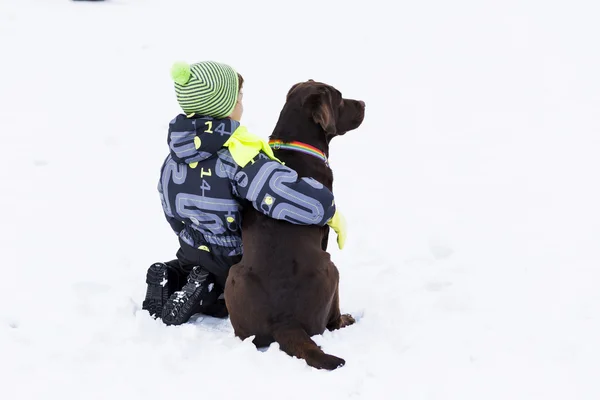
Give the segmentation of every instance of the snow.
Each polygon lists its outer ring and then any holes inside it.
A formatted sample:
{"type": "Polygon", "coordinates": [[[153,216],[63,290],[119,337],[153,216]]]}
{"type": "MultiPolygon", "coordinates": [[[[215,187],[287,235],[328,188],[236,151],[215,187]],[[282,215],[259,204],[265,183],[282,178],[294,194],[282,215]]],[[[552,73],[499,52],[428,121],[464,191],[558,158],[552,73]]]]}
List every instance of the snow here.
{"type": "Polygon", "coordinates": [[[227,10],[217,8],[223,3],[188,0],[118,0],[91,3],[62,0],[3,0],[0,4],[0,178],[0,249],[3,286],[0,291],[0,374],[4,399],[154,399],[184,396],[211,399],[512,399],[600,399],[597,372],[600,355],[600,271],[600,190],[598,186],[600,139],[600,54],[597,47],[599,5],[591,1],[508,0],[503,2],[445,1],[396,2],[314,1],[279,2],[230,0],[227,10]],[[177,242],[162,214],[156,186],[160,165],[166,154],[166,126],[178,111],[168,72],[174,60],[196,61],[210,58],[231,64],[245,76],[243,124],[266,138],[272,130],[290,85],[311,78],[335,85],[345,96],[366,101],[368,114],[361,128],[333,141],[330,160],[334,172],[336,201],[349,223],[349,237],[342,252],[331,239],[329,249],[341,275],[341,306],[359,320],[353,326],[313,338],[327,352],[346,359],[346,366],[333,372],[317,371],[271,347],[260,351],[234,337],[229,321],[197,316],[185,326],[167,327],[141,310],[147,267],[174,258],[177,242]]]}

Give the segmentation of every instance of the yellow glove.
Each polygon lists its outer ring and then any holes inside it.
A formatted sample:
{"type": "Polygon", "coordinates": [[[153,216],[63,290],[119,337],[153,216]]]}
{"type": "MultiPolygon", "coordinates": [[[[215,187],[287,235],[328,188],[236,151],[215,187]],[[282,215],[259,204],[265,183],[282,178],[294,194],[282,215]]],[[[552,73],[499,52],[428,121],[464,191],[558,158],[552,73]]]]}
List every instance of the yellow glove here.
{"type": "Polygon", "coordinates": [[[336,209],[334,216],[326,223],[337,233],[337,240],[338,246],[340,250],[344,247],[346,239],[347,233],[347,223],[345,218],[341,212],[336,209]]]}

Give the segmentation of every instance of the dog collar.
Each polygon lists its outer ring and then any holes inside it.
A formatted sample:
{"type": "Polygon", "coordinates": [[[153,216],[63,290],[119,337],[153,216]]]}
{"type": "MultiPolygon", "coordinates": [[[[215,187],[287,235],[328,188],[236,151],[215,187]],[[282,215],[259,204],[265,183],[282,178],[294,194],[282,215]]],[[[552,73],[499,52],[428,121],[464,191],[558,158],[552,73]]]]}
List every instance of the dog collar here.
{"type": "Polygon", "coordinates": [[[327,157],[323,152],[316,148],[312,146],[298,141],[284,142],[280,140],[270,140],[268,145],[272,148],[276,150],[280,149],[296,151],[311,155],[322,160],[328,166],[328,161],[327,157]]]}

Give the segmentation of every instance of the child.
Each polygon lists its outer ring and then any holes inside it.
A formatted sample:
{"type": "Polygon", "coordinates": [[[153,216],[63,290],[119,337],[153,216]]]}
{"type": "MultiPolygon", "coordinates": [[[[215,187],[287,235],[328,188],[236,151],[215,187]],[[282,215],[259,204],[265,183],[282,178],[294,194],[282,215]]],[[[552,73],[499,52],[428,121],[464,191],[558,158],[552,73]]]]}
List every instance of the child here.
{"type": "Polygon", "coordinates": [[[297,224],[330,225],[338,234],[338,245],[342,248],[345,236],[344,218],[336,210],[332,193],[313,178],[299,178],[297,173],[277,160],[267,142],[248,132],[240,123],[243,111],[242,98],[243,78],[228,65],[210,61],[191,64],[175,63],[171,72],[178,102],[183,112],[170,122],[168,140],[170,152],[162,166],[158,188],[164,213],[171,227],[178,237],[180,246],[175,259],[166,263],[154,263],[148,270],[146,279],[147,287],[143,308],[164,321],[168,325],[178,325],[187,322],[193,314],[200,312],[219,317],[228,316],[222,295],[229,268],[240,261],[242,256],[241,221],[243,207],[251,206],[271,217],[297,224]]]}

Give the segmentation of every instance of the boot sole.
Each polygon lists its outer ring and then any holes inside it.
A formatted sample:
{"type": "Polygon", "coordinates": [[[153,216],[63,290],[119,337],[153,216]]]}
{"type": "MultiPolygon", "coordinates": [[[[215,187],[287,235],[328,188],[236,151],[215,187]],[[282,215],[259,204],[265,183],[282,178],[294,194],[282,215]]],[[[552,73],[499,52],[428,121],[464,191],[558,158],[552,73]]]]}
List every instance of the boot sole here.
{"type": "Polygon", "coordinates": [[[146,295],[142,305],[142,309],[147,310],[151,316],[161,317],[162,310],[169,297],[168,284],[168,269],[166,265],[158,263],[151,266],[148,271],[146,279],[147,287],[146,295]]]}

